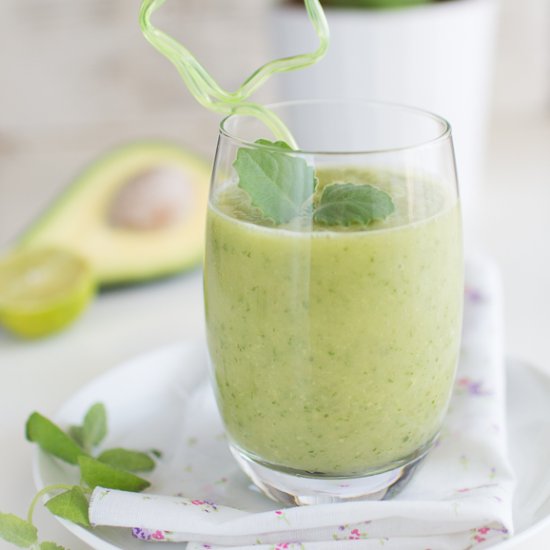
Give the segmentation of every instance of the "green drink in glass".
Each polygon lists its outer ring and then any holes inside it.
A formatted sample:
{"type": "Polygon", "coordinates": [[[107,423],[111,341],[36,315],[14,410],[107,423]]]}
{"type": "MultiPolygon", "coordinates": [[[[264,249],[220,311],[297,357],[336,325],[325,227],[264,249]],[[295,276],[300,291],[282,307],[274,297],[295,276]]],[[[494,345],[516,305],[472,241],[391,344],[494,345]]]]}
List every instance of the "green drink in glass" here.
{"type": "Polygon", "coordinates": [[[208,212],[205,272],[205,295],[208,341],[218,402],[235,457],[260,488],[278,500],[302,504],[385,496],[389,487],[398,488],[434,443],[448,405],[458,357],[463,292],[460,218],[450,128],[441,118],[413,109],[370,102],[295,102],[273,108],[305,150],[295,151],[257,138],[262,131],[255,119],[233,115],[222,123],[208,212]]]}

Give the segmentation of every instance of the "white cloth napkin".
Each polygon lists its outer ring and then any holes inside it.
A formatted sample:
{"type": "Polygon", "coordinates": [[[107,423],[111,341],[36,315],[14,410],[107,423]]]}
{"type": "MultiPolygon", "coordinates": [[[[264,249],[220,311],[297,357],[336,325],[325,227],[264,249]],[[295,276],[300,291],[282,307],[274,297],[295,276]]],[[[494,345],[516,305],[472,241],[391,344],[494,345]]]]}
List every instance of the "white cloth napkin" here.
{"type": "MultiPolygon", "coordinates": [[[[501,293],[499,274],[495,267],[484,260],[478,259],[467,264],[463,342],[459,370],[451,405],[438,443],[405,489],[391,501],[368,501],[278,509],[246,487],[252,498],[241,489],[229,487],[225,493],[212,489],[215,483],[228,483],[223,473],[234,467],[228,454],[221,449],[219,419],[209,391],[201,388],[188,406],[193,408],[193,426],[187,428],[184,446],[173,465],[165,475],[172,479],[183,476],[182,470],[186,468],[191,480],[200,469],[213,480],[211,485],[183,484],[185,497],[129,493],[101,488],[95,488],[90,505],[90,519],[93,525],[132,528],[134,536],[145,541],[189,542],[188,550],[233,547],[258,550],[325,550],[353,548],[378,548],[406,550],[463,550],[486,548],[508,537],[512,531],[512,501],[514,481],[507,455],[501,293]],[[212,494],[229,495],[213,502],[212,494]],[[194,456],[193,471],[189,465],[194,456]]],[[[170,479],[155,479],[155,488],[169,495],[170,479]]]]}

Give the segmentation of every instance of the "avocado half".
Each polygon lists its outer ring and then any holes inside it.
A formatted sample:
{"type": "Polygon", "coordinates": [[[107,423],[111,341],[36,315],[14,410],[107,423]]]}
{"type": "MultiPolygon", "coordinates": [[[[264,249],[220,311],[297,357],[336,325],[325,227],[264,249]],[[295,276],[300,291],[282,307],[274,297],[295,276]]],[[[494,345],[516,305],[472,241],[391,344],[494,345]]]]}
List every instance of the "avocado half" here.
{"type": "Polygon", "coordinates": [[[20,248],[53,246],[75,252],[87,260],[93,268],[99,284],[104,287],[144,282],[178,273],[197,266],[202,260],[204,243],[205,221],[211,169],[207,162],[173,144],[158,142],[138,142],[119,148],[99,159],[83,172],[22,237],[18,244],[20,248]]]}

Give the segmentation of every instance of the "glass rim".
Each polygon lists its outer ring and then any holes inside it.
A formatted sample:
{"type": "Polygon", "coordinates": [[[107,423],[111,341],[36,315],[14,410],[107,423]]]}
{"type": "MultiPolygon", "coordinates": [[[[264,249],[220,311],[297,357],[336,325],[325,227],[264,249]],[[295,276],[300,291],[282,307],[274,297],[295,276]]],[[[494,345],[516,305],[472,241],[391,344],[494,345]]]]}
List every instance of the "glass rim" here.
{"type": "Polygon", "coordinates": [[[410,145],[391,147],[384,147],[368,149],[360,149],[352,151],[324,151],[320,150],[296,149],[285,151],[267,144],[259,144],[237,136],[236,134],[227,129],[227,123],[231,120],[242,117],[252,117],[252,115],[243,115],[236,113],[229,114],[222,119],[219,126],[219,134],[240,146],[259,149],[274,150],[287,154],[296,154],[326,156],[346,156],[379,154],[409,151],[420,149],[437,144],[452,137],[452,129],[450,123],[443,117],[428,110],[406,104],[357,98],[343,99],[332,99],[307,99],[291,100],[271,103],[264,106],[269,109],[307,105],[337,104],[348,105],[354,104],[374,107],[397,111],[403,111],[411,114],[420,115],[437,123],[441,126],[441,131],[432,138],[422,140],[410,145]]]}

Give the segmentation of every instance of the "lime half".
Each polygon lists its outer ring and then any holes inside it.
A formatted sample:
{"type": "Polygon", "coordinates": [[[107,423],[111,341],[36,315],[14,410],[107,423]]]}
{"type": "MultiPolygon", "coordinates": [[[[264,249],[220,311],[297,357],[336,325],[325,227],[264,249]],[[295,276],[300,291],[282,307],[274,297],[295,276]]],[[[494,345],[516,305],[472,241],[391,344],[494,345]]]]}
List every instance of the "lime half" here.
{"type": "Polygon", "coordinates": [[[35,338],[48,335],[61,329],[74,321],[86,307],[94,295],[96,287],[92,270],[86,261],[73,253],[61,249],[49,248],[41,248],[15,252],[0,260],[0,323],[15,334],[27,338],[35,338]]]}

